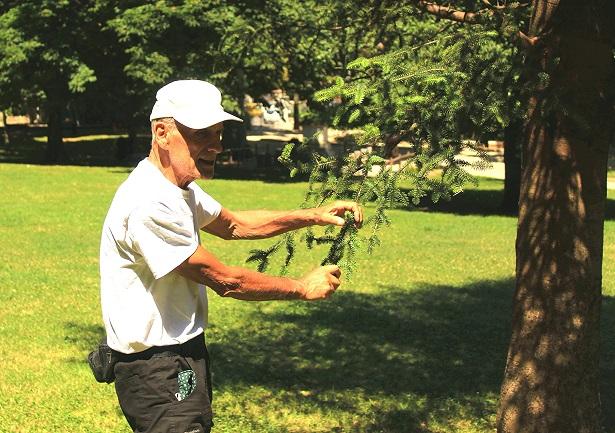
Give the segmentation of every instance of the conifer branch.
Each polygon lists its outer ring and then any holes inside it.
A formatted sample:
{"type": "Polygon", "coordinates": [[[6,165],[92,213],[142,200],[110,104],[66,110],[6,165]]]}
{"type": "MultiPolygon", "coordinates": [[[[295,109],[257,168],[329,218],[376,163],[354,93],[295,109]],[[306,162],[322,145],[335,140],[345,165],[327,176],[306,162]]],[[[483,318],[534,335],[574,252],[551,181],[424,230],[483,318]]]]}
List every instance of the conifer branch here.
{"type": "MultiPolygon", "coordinates": [[[[308,228],[301,239],[309,250],[315,245],[329,246],[322,263],[338,263],[348,275],[355,267],[359,251],[365,246],[369,254],[380,244],[378,233],[390,223],[388,210],[416,206],[426,199],[436,202],[449,199],[463,190],[466,184],[475,182],[474,177],[464,170],[469,164],[455,156],[465,147],[471,147],[464,138],[465,98],[471,97],[471,90],[476,86],[469,77],[485,66],[470,57],[487,41],[494,37],[493,32],[469,32],[462,34],[444,35],[435,40],[394,52],[354,60],[347,68],[360,78],[353,81],[338,76],[332,86],[317,92],[315,98],[321,102],[342,99],[336,109],[333,125],[360,131],[348,139],[343,156],[324,156],[310,149],[308,139],[302,143],[290,143],[283,149],[279,161],[289,169],[292,176],[302,173],[310,176],[302,208],[318,207],[331,200],[353,200],[370,209],[371,216],[364,222],[362,231],[357,230],[348,214],[344,227],[308,228]],[[410,144],[403,160],[394,165],[388,159],[392,150],[403,140],[410,144]]],[[[297,249],[291,234],[266,249],[252,251],[249,260],[259,263],[259,270],[264,270],[274,255],[286,252],[282,257],[282,274],[286,271],[297,249]]],[[[479,108],[482,102],[473,102],[479,108]]]]}

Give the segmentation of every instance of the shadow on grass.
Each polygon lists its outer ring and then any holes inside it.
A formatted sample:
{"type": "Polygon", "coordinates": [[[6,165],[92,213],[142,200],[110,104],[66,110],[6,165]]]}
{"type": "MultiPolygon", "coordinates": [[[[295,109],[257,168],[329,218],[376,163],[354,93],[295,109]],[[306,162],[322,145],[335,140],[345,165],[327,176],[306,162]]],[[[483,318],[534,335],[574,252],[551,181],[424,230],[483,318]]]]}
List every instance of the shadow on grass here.
{"type": "Polygon", "coordinates": [[[80,350],[88,352],[92,350],[101,342],[105,335],[105,331],[103,325],[96,325],[73,322],[66,322],[64,325],[65,335],[64,339],[66,343],[76,347],[80,350]]]}
{"type": "Polygon", "coordinates": [[[510,216],[512,214],[502,211],[502,201],[504,196],[503,191],[504,185],[503,181],[494,179],[479,179],[479,186],[482,189],[466,189],[461,193],[452,197],[449,201],[441,200],[436,203],[431,202],[428,197],[423,198],[418,208],[419,210],[464,215],[495,215],[510,216]]]}
{"type": "MultiPolygon", "coordinates": [[[[409,394],[426,398],[425,405],[405,408],[375,408],[374,421],[361,427],[363,432],[424,432],[430,418],[447,419],[451,399],[463,407],[464,418],[484,419],[495,411],[494,401],[485,401],[486,392],[498,396],[504,370],[510,333],[511,304],[515,281],[509,280],[483,281],[460,288],[425,284],[421,290],[410,292],[399,287],[383,287],[378,295],[338,292],[332,301],[295,306],[273,314],[256,313],[247,322],[256,324],[253,328],[226,330],[223,343],[211,340],[210,345],[218,387],[260,385],[270,389],[295,391],[308,390],[311,400],[325,409],[333,407],[352,411],[353,402],[333,401],[329,398],[319,399],[319,392],[360,391],[376,399],[379,394],[405,399],[409,394]]],[[[615,339],[609,331],[615,328],[615,297],[605,297],[603,305],[603,330],[601,381],[604,423],[608,433],[615,433],[615,339]]],[[[297,404],[301,405],[302,397],[297,397],[297,404]]]]}
{"type": "MultiPolygon", "coordinates": [[[[129,155],[118,158],[121,153],[118,147],[120,136],[125,137],[121,132],[102,127],[81,127],[74,129],[65,127],[63,131],[64,143],[64,155],[60,165],[110,167],[117,173],[130,173],[139,162],[150,153],[150,132],[142,130],[138,135],[129,155]]],[[[279,130],[264,128],[259,132],[264,136],[257,142],[253,142],[249,152],[253,151],[252,158],[243,159],[259,166],[255,168],[244,168],[224,163],[232,153],[236,162],[240,157],[236,156],[248,148],[229,149],[218,156],[218,163],[216,167],[216,178],[232,180],[258,180],[270,183],[290,183],[307,181],[309,176],[302,174],[290,178],[289,170],[276,160],[282,149],[290,140],[268,137],[268,133],[280,133],[279,130]]],[[[15,163],[39,165],[46,165],[46,127],[15,126],[10,128],[10,144],[5,144],[0,141],[0,163],[15,163]]]]}
{"type": "MultiPolygon", "coordinates": [[[[442,213],[448,213],[460,215],[474,215],[489,216],[493,215],[512,216],[512,214],[503,211],[501,206],[504,195],[504,184],[502,180],[490,179],[479,179],[479,185],[482,189],[467,189],[462,193],[455,196],[449,201],[441,201],[435,204],[426,199],[421,204],[418,208],[418,210],[442,213]]],[[[606,199],[605,220],[615,220],[615,199],[606,199]]],[[[416,207],[410,210],[417,210],[416,207]]]]}
{"type": "MultiPolygon", "coordinates": [[[[118,161],[118,139],[122,133],[111,131],[107,128],[79,128],[75,130],[66,127],[63,132],[64,138],[64,156],[61,165],[88,166],[120,166],[129,167],[134,166],[135,161],[147,155],[149,151],[149,138],[142,134],[138,135],[133,150],[132,156],[118,161]]],[[[11,129],[11,137],[10,144],[0,145],[0,162],[7,163],[17,163],[39,165],[46,165],[46,134],[46,128],[30,127],[16,127],[11,129]]]]}
{"type": "MultiPolygon", "coordinates": [[[[514,280],[507,280],[483,281],[460,287],[424,284],[420,290],[409,291],[401,287],[383,286],[378,294],[362,294],[340,291],[328,302],[279,304],[273,312],[265,313],[257,306],[248,312],[234,328],[232,320],[211,325],[207,335],[216,334],[208,342],[214,368],[216,389],[257,386],[290,393],[289,407],[300,406],[307,399],[326,410],[337,409],[353,412],[357,401],[347,396],[332,400],[331,393],[358,392],[377,400],[382,395],[403,400],[419,398],[422,402],[401,407],[375,405],[373,415],[360,426],[360,432],[429,432],[429,419],[451,416],[451,401],[457,402],[467,419],[485,419],[495,411],[494,401],[485,400],[485,394],[498,395],[503,374],[510,331],[511,304],[514,280]]],[[[603,331],[601,380],[603,411],[606,426],[615,426],[615,339],[610,331],[615,328],[615,297],[604,297],[602,327],[603,331]]],[[[87,352],[95,347],[105,333],[102,326],[69,322],[65,324],[68,342],[87,352]]]]}
{"type": "Polygon", "coordinates": [[[377,399],[379,394],[407,400],[409,394],[426,397],[426,404],[415,407],[378,409],[373,424],[363,426],[361,431],[378,431],[397,432],[424,431],[417,427],[429,421],[429,417],[444,410],[445,400],[451,398],[462,404],[469,418],[482,418],[493,410],[492,403],[484,401],[484,393],[498,393],[510,335],[509,324],[513,284],[512,280],[482,282],[462,288],[426,285],[420,290],[411,292],[399,287],[382,287],[378,295],[338,292],[331,302],[294,305],[274,314],[255,313],[247,322],[256,324],[253,329],[235,328],[224,331],[223,342],[209,341],[218,387],[260,385],[272,389],[296,391],[308,390],[314,403],[325,408],[338,407],[352,411],[353,403],[319,398],[321,392],[358,391],[377,399]]]}
{"type": "Polygon", "coordinates": [[[601,319],[601,355],[600,364],[601,391],[602,414],[604,419],[605,433],[615,433],[615,297],[609,296],[604,296],[603,301],[601,319]]]}
{"type": "MultiPolygon", "coordinates": [[[[148,155],[150,146],[149,137],[145,134],[139,134],[132,154],[122,159],[118,159],[118,134],[106,129],[88,129],[82,128],[74,132],[65,131],[65,160],[61,165],[112,167],[114,172],[123,173],[130,173],[140,160],[148,155]],[[70,139],[78,137],[76,141],[70,139]]],[[[0,163],[14,163],[40,165],[45,165],[46,143],[39,140],[45,139],[45,128],[15,128],[11,133],[11,145],[0,145],[0,163]]],[[[277,161],[274,156],[262,157],[267,161],[261,161],[262,167],[250,169],[226,165],[219,163],[216,168],[216,178],[225,179],[250,180],[258,180],[274,183],[282,182],[286,183],[306,181],[306,176],[289,177],[289,170],[277,161]]],[[[275,150],[284,145],[287,141],[273,140],[262,140],[261,146],[269,146],[275,150]]]]}

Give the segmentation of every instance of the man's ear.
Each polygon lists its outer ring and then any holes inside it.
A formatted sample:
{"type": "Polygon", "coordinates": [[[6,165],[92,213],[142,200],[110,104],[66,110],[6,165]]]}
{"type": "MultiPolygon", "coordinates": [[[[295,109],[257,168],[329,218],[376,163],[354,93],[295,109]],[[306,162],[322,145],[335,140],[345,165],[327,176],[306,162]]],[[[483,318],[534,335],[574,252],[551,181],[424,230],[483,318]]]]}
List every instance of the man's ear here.
{"type": "Polygon", "coordinates": [[[166,150],[168,150],[169,146],[169,136],[171,132],[171,126],[165,122],[161,121],[155,121],[153,127],[153,133],[154,139],[159,148],[166,150]]]}

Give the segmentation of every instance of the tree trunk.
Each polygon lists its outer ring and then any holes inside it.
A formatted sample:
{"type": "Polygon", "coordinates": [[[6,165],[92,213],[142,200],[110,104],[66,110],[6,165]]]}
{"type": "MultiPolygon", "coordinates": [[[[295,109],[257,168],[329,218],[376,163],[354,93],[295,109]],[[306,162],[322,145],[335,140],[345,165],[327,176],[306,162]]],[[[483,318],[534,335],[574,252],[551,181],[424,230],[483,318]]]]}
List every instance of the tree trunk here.
{"type": "Polygon", "coordinates": [[[2,136],[1,135],[2,144],[6,146],[7,148],[10,147],[11,143],[7,121],[7,117],[5,113],[6,112],[0,112],[2,116],[3,121],[2,136]]]}
{"type": "Polygon", "coordinates": [[[300,101],[299,98],[299,94],[295,91],[293,98],[293,130],[295,131],[299,131],[301,126],[300,117],[300,109],[299,105],[300,101]]]}
{"type": "Polygon", "coordinates": [[[516,248],[516,288],[513,307],[512,334],[498,412],[497,426],[500,433],[601,433],[599,386],[599,323],[601,296],[601,275],[608,147],[613,130],[612,103],[606,100],[608,81],[614,70],[612,47],[592,32],[598,18],[591,10],[595,2],[543,0],[536,0],[531,23],[530,37],[536,36],[538,43],[526,60],[527,77],[543,78],[530,99],[524,142],[524,164],[522,175],[516,248]]]}
{"type": "Polygon", "coordinates": [[[62,126],[62,114],[63,110],[62,107],[56,104],[50,105],[48,111],[47,141],[46,162],[50,164],[56,164],[64,161],[66,156],[63,143],[62,126]]]}
{"type": "Polygon", "coordinates": [[[523,135],[523,123],[521,119],[513,119],[504,130],[504,164],[505,168],[504,191],[504,196],[501,205],[501,210],[508,214],[516,214],[518,211],[518,207],[521,179],[521,157],[520,152],[523,135]]]}

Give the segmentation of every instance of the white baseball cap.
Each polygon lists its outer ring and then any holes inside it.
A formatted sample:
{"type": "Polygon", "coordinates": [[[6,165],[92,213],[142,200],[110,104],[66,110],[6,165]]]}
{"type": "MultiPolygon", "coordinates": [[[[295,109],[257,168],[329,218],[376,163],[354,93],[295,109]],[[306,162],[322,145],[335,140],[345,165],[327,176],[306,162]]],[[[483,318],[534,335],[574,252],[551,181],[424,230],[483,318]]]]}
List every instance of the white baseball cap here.
{"type": "Polygon", "coordinates": [[[243,120],[224,111],[221,105],[222,96],[219,90],[211,83],[199,80],[178,80],[170,83],[159,89],[156,95],[157,100],[151,112],[150,121],[159,118],[171,117],[187,127],[194,129],[203,129],[226,120],[242,121],[243,120]]]}

